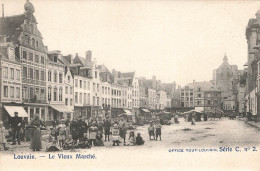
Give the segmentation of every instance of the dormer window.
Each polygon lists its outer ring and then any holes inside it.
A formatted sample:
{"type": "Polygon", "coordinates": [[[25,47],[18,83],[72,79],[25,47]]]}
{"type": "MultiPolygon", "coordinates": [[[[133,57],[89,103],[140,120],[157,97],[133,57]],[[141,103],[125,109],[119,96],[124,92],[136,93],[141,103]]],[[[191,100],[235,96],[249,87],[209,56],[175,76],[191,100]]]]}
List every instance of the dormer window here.
{"type": "Polygon", "coordinates": [[[56,56],[54,56],[54,62],[57,62],[58,57],[56,56]]]}

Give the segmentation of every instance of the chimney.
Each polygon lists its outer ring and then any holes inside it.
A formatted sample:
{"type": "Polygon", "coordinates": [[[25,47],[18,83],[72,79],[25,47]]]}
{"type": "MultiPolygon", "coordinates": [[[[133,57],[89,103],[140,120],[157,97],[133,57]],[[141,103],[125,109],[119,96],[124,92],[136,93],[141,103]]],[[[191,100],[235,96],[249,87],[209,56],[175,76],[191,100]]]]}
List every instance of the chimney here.
{"type": "Polygon", "coordinates": [[[106,73],[106,82],[108,82],[109,78],[109,76],[107,72],[106,73]]]}
{"type": "Polygon", "coordinates": [[[118,81],[118,73],[117,70],[116,72],[114,68],[112,71],[112,74],[114,78],[114,83],[117,83],[118,81]]]}
{"type": "Polygon", "coordinates": [[[86,60],[90,63],[92,59],[92,52],[90,51],[86,51],[86,60]]]}

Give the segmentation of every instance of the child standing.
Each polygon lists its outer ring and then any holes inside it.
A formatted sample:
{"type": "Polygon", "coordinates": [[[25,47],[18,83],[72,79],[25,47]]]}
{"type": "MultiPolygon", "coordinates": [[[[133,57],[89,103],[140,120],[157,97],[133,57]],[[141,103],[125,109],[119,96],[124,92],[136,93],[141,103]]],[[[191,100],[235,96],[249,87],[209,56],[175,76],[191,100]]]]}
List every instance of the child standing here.
{"type": "Polygon", "coordinates": [[[90,145],[93,146],[96,144],[96,137],[98,129],[95,120],[91,125],[91,127],[89,129],[89,133],[90,137],[89,135],[90,141],[90,145]]]}
{"type": "Polygon", "coordinates": [[[114,147],[116,142],[118,147],[119,146],[120,140],[119,129],[117,124],[114,124],[113,128],[112,129],[112,137],[113,145],[114,147]]]}
{"type": "Polygon", "coordinates": [[[0,151],[4,150],[8,150],[9,149],[5,146],[6,144],[5,133],[4,135],[5,131],[5,128],[3,126],[3,122],[0,122],[0,151]]]}
{"type": "Polygon", "coordinates": [[[161,129],[162,127],[159,121],[158,120],[155,126],[156,134],[156,142],[158,138],[159,135],[161,141],[161,129]]]}
{"type": "Polygon", "coordinates": [[[60,148],[63,148],[64,143],[66,139],[66,129],[65,120],[61,120],[61,123],[58,129],[59,135],[59,142],[60,148]]]}
{"type": "Polygon", "coordinates": [[[148,128],[148,133],[151,141],[151,137],[152,135],[154,140],[155,138],[155,137],[154,133],[155,129],[152,122],[150,122],[150,126],[148,128]]]}

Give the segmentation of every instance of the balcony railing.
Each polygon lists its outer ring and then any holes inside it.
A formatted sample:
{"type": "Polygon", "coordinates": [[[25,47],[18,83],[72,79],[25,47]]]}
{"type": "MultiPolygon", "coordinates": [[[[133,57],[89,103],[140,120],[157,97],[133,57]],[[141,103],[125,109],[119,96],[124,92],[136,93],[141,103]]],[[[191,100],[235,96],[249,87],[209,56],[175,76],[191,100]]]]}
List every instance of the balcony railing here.
{"type": "Polygon", "coordinates": [[[23,102],[28,103],[46,103],[46,100],[42,100],[30,99],[23,99],[23,102]]]}

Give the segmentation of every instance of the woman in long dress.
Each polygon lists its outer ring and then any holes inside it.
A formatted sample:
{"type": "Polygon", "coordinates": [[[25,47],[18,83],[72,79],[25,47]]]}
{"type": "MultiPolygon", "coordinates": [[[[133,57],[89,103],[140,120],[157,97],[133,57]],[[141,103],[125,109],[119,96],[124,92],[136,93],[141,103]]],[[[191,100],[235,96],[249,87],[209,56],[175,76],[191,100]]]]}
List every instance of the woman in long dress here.
{"type": "Polygon", "coordinates": [[[30,126],[33,126],[34,128],[32,132],[31,142],[30,147],[30,149],[33,149],[33,151],[40,151],[40,149],[42,149],[41,135],[41,131],[40,127],[41,125],[45,127],[46,127],[44,123],[40,119],[38,114],[36,114],[35,113],[34,118],[30,123],[30,126]]]}

